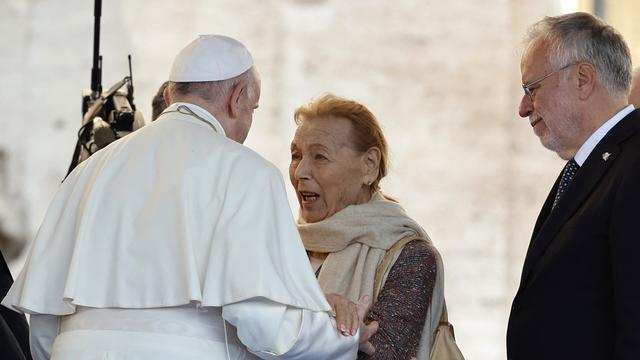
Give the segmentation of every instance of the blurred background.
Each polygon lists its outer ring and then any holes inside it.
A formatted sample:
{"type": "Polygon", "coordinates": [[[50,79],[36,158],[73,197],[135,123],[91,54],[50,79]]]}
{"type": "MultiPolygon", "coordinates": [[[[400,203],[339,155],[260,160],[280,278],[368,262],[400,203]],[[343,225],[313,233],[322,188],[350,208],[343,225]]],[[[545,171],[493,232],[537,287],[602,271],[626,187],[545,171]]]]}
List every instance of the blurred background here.
{"type": "MultiPolygon", "coordinates": [[[[289,144],[295,129],[292,114],[296,107],[327,91],[362,102],[376,114],[384,127],[391,149],[391,173],[382,183],[383,190],[399,199],[409,213],[425,227],[444,256],[447,303],[458,341],[468,360],[503,359],[507,319],[535,219],[549,189],[564,164],[556,155],[542,148],[527,122],[516,115],[522,93],[519,68],[522,38],[527,27],[544,16],[583,10],[601,16],[625,35],[636,62],[640,53],[640,3],[633,0],[484,0],[394,0],[226,0],[104,0],[102,12],[101,45],[104,89],[128,75],[127,54],[132,54],[136,104],[150,122],[152,97],[167,76],[175,53],[201,33],[221,33],[237,38],[250,48],[262,77],[262,99],[246,144],[280,167],[288,185],[289,144]]],[[[1,0],[0,5],[0,139],[0,246],[15,276],[20,271],[26,253],[47,208],[70,163],[81,118],[81,91],[90,85],[93,38],[93,0],[1,0]]],[[[292,211],[297,214],[298,205],[290,188],[292,211]]]]}

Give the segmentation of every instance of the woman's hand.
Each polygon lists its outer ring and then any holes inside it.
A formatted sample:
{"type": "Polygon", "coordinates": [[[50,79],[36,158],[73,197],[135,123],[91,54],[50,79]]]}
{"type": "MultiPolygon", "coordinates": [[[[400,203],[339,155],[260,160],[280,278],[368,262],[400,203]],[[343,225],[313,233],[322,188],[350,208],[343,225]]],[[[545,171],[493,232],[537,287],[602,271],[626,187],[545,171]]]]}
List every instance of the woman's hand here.
{"type": "Polygon", "coordinates": [[[346,336],[355,335],[360,323],[358,308],[358,305],[346,298],[338,294],[333,293],[331,294],[326,294],[326,298],[332,309],[332,315],[335,317],[337,330],[346,336]]]}
{"type": "Polygon", "coordinates": [[[371,356],[375,353],[375,347],[371,344],[370,340],[371,336],[375,334],[378,331],[379,325],[377,321],[374,321],[368,324],[364,324],[364,320],[368,312],[371,305],[371,300],[369,295],[363,295],[359,300],[357,307],[359,322],[360,337],[359,342],[359,351],[371,356]]]}
{"type": "Polygon", "coordinates": [[[327,300],[331,306],[333,315],[336,319],[336,328],[345,336],[355,335],[358,329],[360,332],[360,339],[359,350],[369,355],[374,355],[375,349],[369,341],[372,335],[376,333],[378,329],[378,322],[372,322],[365,325],[364,320],[368,312],[371,305],[371,298],[367,295],[363,295],[359,300],[358,304],[354,303],[348,299],[338,294],[326,294],[327,300]]]}

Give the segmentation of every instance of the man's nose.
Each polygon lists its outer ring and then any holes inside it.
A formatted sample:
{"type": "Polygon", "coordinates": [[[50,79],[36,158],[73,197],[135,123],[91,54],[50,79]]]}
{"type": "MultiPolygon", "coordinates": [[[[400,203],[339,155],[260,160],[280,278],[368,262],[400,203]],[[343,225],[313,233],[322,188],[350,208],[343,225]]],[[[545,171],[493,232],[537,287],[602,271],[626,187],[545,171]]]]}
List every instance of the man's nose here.
{"type": "Polygon", "coordinates": [[[521,99],[519,106],[519,115],[524,118],[530,116],[533,111],[533,105],[531,100],[529,96],[525,94],[524,94],[521,99]]]}

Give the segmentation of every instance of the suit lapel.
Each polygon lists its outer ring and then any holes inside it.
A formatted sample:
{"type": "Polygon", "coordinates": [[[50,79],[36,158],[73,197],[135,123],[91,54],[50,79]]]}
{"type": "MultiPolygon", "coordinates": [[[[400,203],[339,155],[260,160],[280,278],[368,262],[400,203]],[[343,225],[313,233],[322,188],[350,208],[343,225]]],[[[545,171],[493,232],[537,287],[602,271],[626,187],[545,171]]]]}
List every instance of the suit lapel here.
{"type": "Polygon", "coordinates": [[[523,284],[525,280],[525,274],[529,271],[527,271],[531,266],[531,261],[533,258],[533,246],[536,241],[537,237],[550,214],[555,197],[562,175],[562,171],[561,171],[548,195],[546,200],[540,212],[536,221],[525,259],[520,283],[523,284]]]}
{"type": "Polygon", "coordinates": [[[556,237],[561,228],[587,198],[591,194],[593,189],[615,161],[621,150],[619,144],[635,132],[640,121],[637,109],[628,115],[609,131],[593,150],[576,174],[572,182],[565,191],[562,198],[553,210],[551,209],[560,176],[556,182],[545,203],[538,219],[526,257],[521,280],[521,289],[528,280],[534,267],[543,255],[550,244],[556,237]]]}

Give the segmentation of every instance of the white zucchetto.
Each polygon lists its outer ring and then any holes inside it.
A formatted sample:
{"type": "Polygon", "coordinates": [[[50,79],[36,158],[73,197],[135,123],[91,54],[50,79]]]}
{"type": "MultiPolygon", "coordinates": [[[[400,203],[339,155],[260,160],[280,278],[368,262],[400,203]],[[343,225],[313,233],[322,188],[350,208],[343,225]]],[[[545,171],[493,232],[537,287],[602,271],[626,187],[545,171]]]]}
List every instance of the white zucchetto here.
{"type": "Polygon", "coordinates": [[[246,47],[238,41],[232,38],[221,35],[201,35],[189,44],[179,52],[174,61],[169,76],[169,80],[175,82],[194,82],[217,81],[229,79],[237,76],[249,70],[253,65],[252,56],[246,47]]]}

